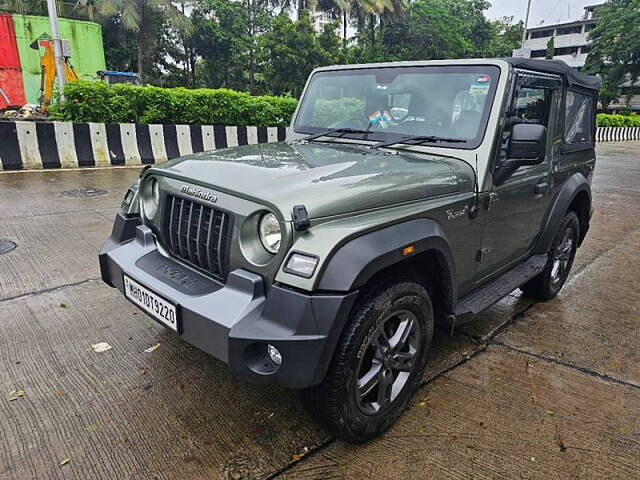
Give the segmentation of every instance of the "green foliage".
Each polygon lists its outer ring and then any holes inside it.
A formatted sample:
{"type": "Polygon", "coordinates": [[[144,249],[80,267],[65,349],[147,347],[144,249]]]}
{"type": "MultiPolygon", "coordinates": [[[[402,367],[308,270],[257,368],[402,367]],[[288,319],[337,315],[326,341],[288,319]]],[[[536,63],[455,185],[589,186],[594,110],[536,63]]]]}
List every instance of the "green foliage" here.
{"type": "Polygon", "coordinates": [[[623,84],[633,83],[631,79],[637,79],[640,75],[640,23],[638,19],[640,15],[640,0],[610,0],[596,8],[595,13],[599,20],[596,26],[589,34],[590,50],[585,69],[589,73],[598,74],[602,77],[603,81],[599,97],[604,108],[621,96],[623,84]]]}
{"type": "Polygon", "coordinates": [[[335,25],[326,26],[321,34],[316,34],[308,12],[305,11],[299,20],[293,22],[287,14],[280,15],[274,19],[272,30],[263,35],[259,42],[262,48],[260,59],[263,63],[263,73],[270,92],[275,93],[286,93],[295,96],[299,96],[311,71],[319,66],[340,63],[344,60],[340,46],[340,38],[334,33],[335,25]]]}
{"type": "Polygon", "coordinates": [[[136,86],[128,84],[118,84],[110,86],[102,83],[80,81],[67,84],[65,88],[66,101],[52,108],[52,118],[60,120],[77,122],[183,124],[246,125],[263,126],[288,126],[297,104],[295,99],[288,97],[261,96],[255,97],[246,93],[225,89],[196,89],[176,88],[170,89],[151,86],[136,86]]]}
{"type": "Polygon", "coordinates": [[[322,99],[317,100],[312,120],[312,125],[322,127],[329,127],[339,122],[349,122],[356,123],[361,122],[365,108],[364,100],[358,98],[342,98],[334,100],[322,99]]]}
{"type": "MultiPolygon", "coordinates": [[[[475,57],[493,54],[497,46],[493,40],[498,34],[500,26],[491,24],[485,17],[483,12],[488,8],[489,3],[479,0],[413,0],[408,6],[403,20],[385,26],[382,39],[382,53],[385,60],[418,60],[475,57]]],[[[507,53],[505,48],[500,48],[500,53],[507,53]]]]}
{"type": "Polygon", "coordinates": [[[545,59],[550,60],[554,59],[555,51],[555,38],[556,37],[552,36],[547,43],[546,48],[546,50],[545,59]]]}
{"type": "Polygon", "coordinates": [[[514,49],[520,48],[524,25],[523,21],[514,22],[514,16],[509,16],[491,22],[492,31],[488,42],[484,50],[480,56],[494,58],[510,57],[514,49]]]}
{"type": "Polygon", "coordinates": [[[640,127],[640,115],[636,114],[625,115],[619,114],[609,114],[599,113],[596,118],[596,123],[598,127],[640,127]]]}
{"type": "MultiPolygon", "coordinates": [[[[137,71],[141,67],[144,83],[164,87],[225,88],[254,94],[300,95],[309,74],[314,68],[331,64],[510,56],[513,49],[519,46],[524,24],[510,17],[489,21],[485,15],[490,3],[484,0],[306,0],[84,0],[59,2],[61,16],[79,15],[101,22],[108,70],[137,71]],[[311,6],[339,21],[346,18],[347,28],[338,29],[338,24],[328,24],[318,33],[306,10],[311,6]],[[355,32],[354,38],[346,38],[355,32]]],[[[0,8],[43,13],[47,3],[42,0],[0,0],[0,8]]],[[[640,0],[611,0],[611,3],[637,4],[640,0]]]]}

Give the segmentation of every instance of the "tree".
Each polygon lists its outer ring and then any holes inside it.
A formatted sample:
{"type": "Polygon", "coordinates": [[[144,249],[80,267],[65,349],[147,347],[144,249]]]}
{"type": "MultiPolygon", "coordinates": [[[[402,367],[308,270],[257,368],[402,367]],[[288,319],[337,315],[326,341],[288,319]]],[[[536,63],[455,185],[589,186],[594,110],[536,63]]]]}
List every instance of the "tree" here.
{"type": "Polygon", "coordinates": [[[388,25],[384,33],[384,45],[383,56],[389,60],[417,60],[432,59],[461,58],[474,56],[481,52],[484,46],[474,43],[473,29],[482,20],[477,18],[478,12],[472,2],[465,0],[414,0],[409,4],[403,21],[388,25]]]}
{"type": "Polygon", "coordinates": [[[547,43],[546,48],[546,52],[545,59],[550,60],[554,59],[555,51],[555,38],[556,37],[552,36],[547,43]]]}
{"type": "Polygon", "coordinates": [[[514,16],[500,18],[491,22],[491,31],[490,38],[486,46],[486,50],[482,53],[481,57],[499,58],[511,56],[514,49],[520,48],[522,35],[525,24],[521,21],[514,23],[514,16]]]}
{"type": "Polygon", "coordinates": [[[258,93],[262,87],[261,82],[262,78],[259,61],[260,37],[271,28],[272,21],[271,8],[266,1],[250,0],[235,1],[221,0],[196,0],[191,16],[191,20],[194,26],[193,43],[194,51],[200,58],[196,68],[197,84],[213,87],[224,87],[258,93]]]}
{"type": "Polygon", "coordinates": [[[303,12],[301,18],[294,22],[285,14],[280,15],[274,19],[272,30],[264,34],[260,40],[261,50],[261,57],[265,82],[270,92],[274,94],[290,94],[294,96],[300,95],[308,77],[312,70],[320,66],[337,63],[343,60],[340,47],[340,39],[335,33],[336,25],[327,25],[321,34],[316,34],[308,12],[303,12]]]}
{"type": "Polygon", "coordinates": [[[605,109],[621,95],[623,89],[631,90],[640,75],[640,21],[640,0],[612,0],[597,7],[594,13],[599,20],[596,26],[589,34],[590,50],[585,67],[588,72],[600,75],[603,81],[600,91],[600,101],[605,109]]]}
{"type": "Polygon", "coordinates": [[[122,29],[137,34],[137,71],[142,79],[144,71],[144,66],[150,42],[148,34],[153,33],[157,36],[159,32],[153,32],[151,27],[158,24],[186,31],[190,29],[189,21],[175,6],[170,0],[92,0],[91,3],[95,5],[97,14],[103,23],[118,21],[122,29]]]}

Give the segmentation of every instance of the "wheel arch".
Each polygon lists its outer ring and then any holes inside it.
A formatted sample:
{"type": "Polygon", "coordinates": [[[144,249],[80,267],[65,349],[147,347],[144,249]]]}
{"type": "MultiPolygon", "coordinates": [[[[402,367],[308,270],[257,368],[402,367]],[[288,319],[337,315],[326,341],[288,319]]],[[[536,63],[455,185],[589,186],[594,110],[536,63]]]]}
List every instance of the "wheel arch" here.
{"type": "Polygon", "coordinates": [[[457,294],[454,258],[444,230],[435,220],[422,218],[407,221],[367,233],[350,240],[336,250],[322,273],[318,286],[320,290],[347,292],[354,291],[385,277],[400,275],[408,276],[428,285],[435,308],[447,313],[454,311],[457,294]],[[408,247],[413,247],[413,253],[407,255],[403,250],[408,247]]]}
{"type": "Polygon", "coordinates": [[[546,253],[550,248],[557,230],[564,217],[569,210],[574,210],[579,217],[581,229],[579,245],[583,241],[588,229],[591,212],[592,198],[590,185],[586,177],[581,173],[574,173],[564,184],[556,196],[554,200],[541,235],[536,247],[535,253],[546,253]]]}

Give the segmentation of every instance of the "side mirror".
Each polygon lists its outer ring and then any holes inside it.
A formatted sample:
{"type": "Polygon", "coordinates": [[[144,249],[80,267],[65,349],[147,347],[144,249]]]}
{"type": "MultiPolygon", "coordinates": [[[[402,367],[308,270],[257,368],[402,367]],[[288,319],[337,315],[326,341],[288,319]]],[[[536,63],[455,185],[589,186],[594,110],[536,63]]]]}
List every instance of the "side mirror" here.
{"type": "Polygon", "coordinates": [[[547,133],[547,129],[544,125],[534,124],[519,123],[513,125],[508,148],[506,161],[503,162],[501,166],[510,169],[515,169],[521,166],[535,165],[543,162],[546,156],[547,133]]]}

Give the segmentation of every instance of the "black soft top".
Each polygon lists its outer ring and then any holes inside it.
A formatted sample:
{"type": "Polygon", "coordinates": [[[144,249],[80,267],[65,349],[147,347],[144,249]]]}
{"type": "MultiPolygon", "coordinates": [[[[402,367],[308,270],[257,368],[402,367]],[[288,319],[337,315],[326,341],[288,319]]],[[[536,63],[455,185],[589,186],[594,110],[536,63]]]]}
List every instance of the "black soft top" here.
{"type": "Polygon", "coordinates": [[[570,67],[564,62],[560,60],[527,59],[521,58],[506,58],[503,59],[515,67],[530,70],[560,75],[564,77],[569,85],[582,87],[588,89],[597,90],[602,82],[600,78],[582,73],[570,67]]]}

